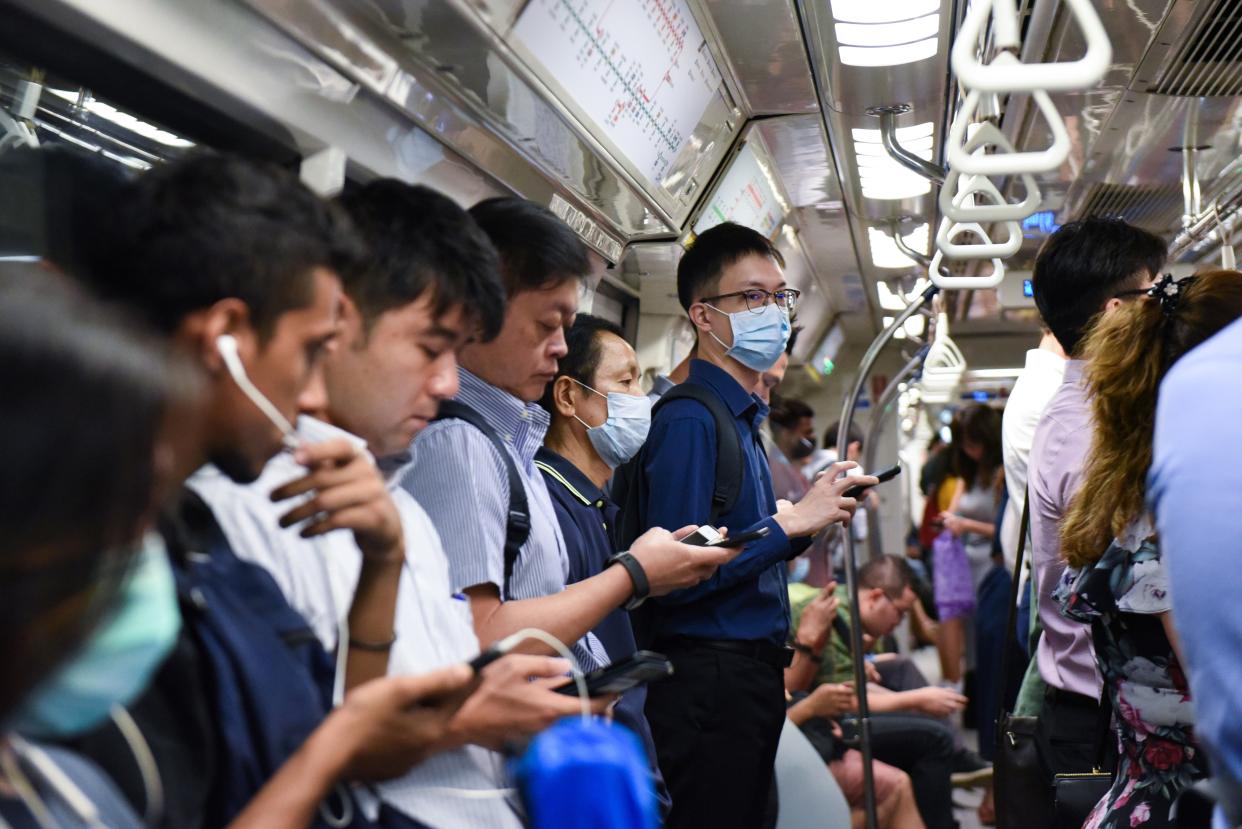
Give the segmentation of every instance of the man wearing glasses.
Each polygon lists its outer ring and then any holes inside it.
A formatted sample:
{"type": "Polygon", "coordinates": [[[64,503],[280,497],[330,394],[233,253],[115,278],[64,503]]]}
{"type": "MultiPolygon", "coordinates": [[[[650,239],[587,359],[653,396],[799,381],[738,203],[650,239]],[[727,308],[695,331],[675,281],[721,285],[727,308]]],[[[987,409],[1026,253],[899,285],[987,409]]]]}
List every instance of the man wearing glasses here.
{"type": "MultiPolygon", "coordinates": [[[[749,228],[726,222],[703,233],[681,260],[678,270],[678,296],[698,334],[698,357],[691,362],[686,385],[708,390],[728,409],[736,435],[717,435],[717,421],[705,403],[680,396],[659,406],[640,460],[644,485],[639,527],[700,525],[711,521],[735,535],[763,529],[767,535],[747,544],[742,553],[701,584],[652,599],[644,610],[645,645],[669,656],[676,669],[670,680],[650,686],[646,710],[673,803],[668,827],[716,825],[756,827],[763,824],[775,754],[785,712],[784,669],[791,664],[786,562],[802,545],[791,548],[791,539],[811,536],[833,522],[848,522],[857,503],[841,494],[851,484],[877,483],[874,478],[837,479],[852,463],[835,464],[796,506],[775,501],[766,456],[757,435],[769,407],[753,394],[761,376],[784,353],[799,292],[785,284],[782,257],[769,240],[749,228]],[[743,460],[739,495],[728,510],[713,510],[718,439],[741,442],[743,460]]],[[[807,647],[795,659],[818,657],[807,647]]]]}

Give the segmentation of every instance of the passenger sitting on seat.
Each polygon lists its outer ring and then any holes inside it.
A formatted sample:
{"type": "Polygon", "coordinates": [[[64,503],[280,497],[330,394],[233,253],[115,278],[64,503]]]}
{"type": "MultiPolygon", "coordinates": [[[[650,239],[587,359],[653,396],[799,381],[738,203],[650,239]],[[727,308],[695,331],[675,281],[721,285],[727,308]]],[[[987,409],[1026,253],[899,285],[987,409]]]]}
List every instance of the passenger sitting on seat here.
{"type": "Polygon", "coordinates": [[[670,656],[677,670],[670,679],[650,686],[646,710],[673,802],[669,826],[759,826],[768,807],[768,787],[784,716],[783,668],[787,665],[788,605],[785,574],[791,538],[812,536],[831,522],[848,521],[856,503],[841,496],[850,483],[834,480],[845,466],[822,478],[798,504],[778,511],[765,455],[756,435],[768,409],[753,393],[761,375],[784,351],[798,294],[785,283],[779,252],[759,232],[726,222],[702,233],[678,265],[678,298],[698,333],[698,355],[684,384],[717,401],[715,409],[698,399],[664,397],[639,461],[639,491],[645,493],[637,516],[623,517],[642,528],[711,523],[739,533],[762,529],[768,534],[702,584],[653,601],[644,611],[651,621],[650,646],[670,656]],[[718,439],[740,447],[742,472],[737,498],[728,510],[713,505],[717,482],[718,439]],[[725,412],[728,433],[718,435],[716,410],[725,412]]]}
{"type": "Polygon", "coordinates": [[[0,273],[0,387],[11,391],[0,408],[0,452],[6,460],[0,473],[0,639],[5,667],[0,685],[0,717],[7,733],[0,734],[0,824],[17,827],[47,825],[45,815],[67,829],[89,825],[73,808],[84,798],[98,816],[92,826],[133,829],[144,825],[102,770],[78,754],[43,742],[62,727],[94,726],[108,719],[114,705],[126,705],[139,694],[175,641],[181,624],[165,555],[148,532],[178,460],[168,434],[173,427],[194,438],[194,378],[174,369],[156,347],[128,332],[122,322],[50,273],[0,273]],[[47,467],[49,457],[62,458],[70,468],[56,473],[47,467]],[[91,402],[89,424],[83,421],[82,401],[91,402]]]}
{"type": "MultiPolygon", "coordinates": [[[[872,756],[909,773],[921,814],[929,827],[953,827],[950,785],[955,772],[975,775],[988,765],[956,744],[953,732],[941,719],[964,706],[965,698],[950,689],[927,687],[893,692],[880,686],[881,674],[868,664],[868,700],[871,713],[872,756]]],[[[787,671],[786,680],[790,693],[820,688],[849,688],[854,681],[849,620],[849,595],[845,589],[817,591],[802,585],[790,585],[791,601],[797,633],[795,647],[817,648],[819,671],[787,671]]],[[[891,634],[917,599],[911,588],[906,564],[898,556],[886,555],[866,563],[858,570],[859,614],[867,646],[891,634]]]]}
{"type": "MultiPolygon", "coordinates": [[[[651,401],[640,391],[637,356],[618,326],[601,318],[580,313],[566,333],[567,354],[559,361],[557,379],[547,387],[540,404],[552,417],[544,446],[537,451],[535,463],[544,476],[565,542],[569,567],[567,581],[570,585],[603,572],[616,549],[612,539],[617,509],[604,488],[614,469],[634,455],[645,441],[650,422],[651,401]]],[[[629,615],[617,607],[592,629],[613,663],[630,656],[637,650],[629,615]]],[[[624,694],[615,709],[616,719],[636,731],[642,739],[656,773],[655,749],[644,713],[646,688],[641,686],[624,694]]],[[[667,806],[667,796],[661,778],[658,788],[667,806]]]]}
{"type": "MultiPolygon", "coordinates": [[[[268,572],[236,557],[203,501],[184,487],[159,523],[176,576],[185,626],[146,693],[125,714],[125,730],[106,729],[81,740],[84,750],[104,766],[153,825],[221,825],[307,826],[330,791],[335,808],[352,808],[342,782],[397,776],[440,748],[452,717],[465,699],[469,671],[461,664],[419,677],[385,679],[357,687],[328,719],[332,664],[303,619],[290,609],[268,572]],[[145,740],[162,783],[164,815],[147,787],[151,768],[134,760],[146,753],[145,740]]],[[[294,418],[299,409],[324,409],[320,361],[338,336],[341,274],[358,265],[361,246],[345,218],[280,168],[218,156],[198,155],[151,171],[117,196],[112,244],[82,276],[103,296],[123,303],[162,334],[204,376],[203,429],[193,454],[239,481],[253,481],[287,438],[278,422],[294,418]]],[[[339,475],[316,492],[358,498],[351,509],[343,498],[325,506],[324,520],[351,528],[381,551],[400,549],[401,535],[383,487],[367,487],[368,468],[339,464],[339,475]]],[[[299,446],[296,456],[310,465],[335,458],[321,447],[299,446]]]]}
{"type": "Polygon", "coordinates": [[[1242,273],[1220,269],[1177,281],[1167,274],[1149,290],[1137,289],[1122,294],[1128,303],[1097,323],[1083,344],[1085,392],[1089,397],[1094,424],[1091,449],[1084,465],[1082,491],[1072,501],[1061,531],[1061,549],[1069,566],[1055,594],[1068,616],[1091,623],[1096,657],[1112,707],[1120,751],[1115,781],[1084,824],[1085,829],[1137,825],[1156,828],[1174,825],[1169,810],[1180,793],[1208,771],[1195,736],[1195,713],[1173,624],[1171,597],[1162,548],[1146,506],[1146,483],[1152,456],[1153,428],[1160,380],[1186,353],[1242,317],[1242,273]]]}
{"type": "MultiPolygon", "coordinates": [[[[292,605],[311,623],[325,648],[349,650],[344,684],[350,687],[374,676],[420,673],[473,658],[480,652],[465,601],[453,597],[440,540],[422,509],[396,482],[413,437],[435,418],[440,402],[457,392],[457,352],[468,340],[495,337],[504,316],[504,294],[492,245],[466,212],[444,195],[390,179],[364,185],[340,199],[367,247],[362,266],[345,271],[339,341],[323,360],[327,407],[297,420],[298,438],[328,459],[310,471],[285,452],[274,457],[254,484],[239,485],[211,466],[197,472],[189,484],[207,501],[239,556],[266,567],[292,605]],[[359,526],[320,534],[319,527],[350,526],[341,520],[367,498],[381,503],[400,529],[401,549],[386,549],[359,526]],[[355,464],[369,470],[347,489],[325,490],[320,484],[355,464]],[[319,493],[292,508],[287,499],[316,489],[319,493]],[[383,478],[372,470],[379,455],[383,478]]],[[[506,739],[531,733],[581,709],[578,700],[552,691],[547,682],[529,683],[530,676],[564,677],[564,661],[516,655],[487,668],[485,681],[453,719],[441,753],[378,790],[384,801],[430,826],[450,826],[462,821],[496,827],[521,825],[505,797],[458,797],[450,789],[496,790],[509,786],[501,757],[468,742],[499,748],[506,739]]]]}
{"type": "Polygon", "coordinates": [[[461,352],[456,414],[425,429],[414,442],[412,462],[401,481],[431,517],[448,557],[452,587],[469,597],[477,637],[484,647],[525,627],[538,627],[571,646],[585,671],[608,664],[608,655],[591,630],[612,611],[628,602],[697,583],[738,552],[680,544],[665,529],[649,532],[601,573],[566,587],[568,554],[547,487],[533,460],[546,432],[550,416],[537,405],[566,351],[564,332],[577,313],[579,283],[592,266],[585,247],[570,228],[547,209],[519,198],[498,198],[479,203],[469,211],[498,250],[508,301],[501,333],[493,341],[469,344],[461,352]],[[525,522],[510,514],[516,497],[527,502],[525,522]],[[510,491],[511,479],[522,491],[510,491]]]}

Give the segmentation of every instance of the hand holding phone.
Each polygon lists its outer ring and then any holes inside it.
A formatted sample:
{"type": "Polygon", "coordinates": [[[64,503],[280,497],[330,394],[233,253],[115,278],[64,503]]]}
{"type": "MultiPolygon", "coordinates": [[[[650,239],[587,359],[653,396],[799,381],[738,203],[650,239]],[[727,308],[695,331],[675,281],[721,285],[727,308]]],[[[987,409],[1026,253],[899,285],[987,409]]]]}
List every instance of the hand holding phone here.
{"type": "MultiPolygon", "coordinates": [[[[888,481],[900,474],[902,470],[900,464],[898,464],[875,474],[879,484],[888,481]]],[[[843,497],[854,498],[860,497],[869,487],[865,485],[858,485],[848,489],[843,493],[843,497]]]]}
{"type": "MultiPolygon", "coordinates": [[[[624,693],[640,685],[671,676],[673,672],[673,665],[664,655],[640,649],[627,658],[613,664],[590,673],[584,677],[588,696],[594,697],[624,693]]],[[[555,689],[558,693],[574,696],[578,695],[578,685],[572,681],[555,689]]]]}

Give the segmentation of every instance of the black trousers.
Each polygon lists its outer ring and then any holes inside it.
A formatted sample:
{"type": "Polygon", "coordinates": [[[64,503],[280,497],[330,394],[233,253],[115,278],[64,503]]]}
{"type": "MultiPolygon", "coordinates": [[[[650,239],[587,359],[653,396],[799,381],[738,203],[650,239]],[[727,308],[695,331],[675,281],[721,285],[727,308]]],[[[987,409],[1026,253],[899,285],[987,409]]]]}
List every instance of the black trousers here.
{"type": "Polygon", "coordinates": [[[676,670],[669,679],[649,685],[646,712],[656,746],[660,767],[672,798],[672,808],[665,825],[671,829],[709,827],[735,827],[753,829],[764,826],[777,747],[785,716],[783,672],[779,667],[746,656],[696,647],[665,650],[676,670]]]}
{"type": "Polygon", "coordinates": [[[869,718],[873,758],[898,768],[908,773],[919,810],[927,829],[953,829],[957,826],[953,814],[950,780],[955,743],[953,731],[942,721],[916,714],[876,713],[869,718]]]}

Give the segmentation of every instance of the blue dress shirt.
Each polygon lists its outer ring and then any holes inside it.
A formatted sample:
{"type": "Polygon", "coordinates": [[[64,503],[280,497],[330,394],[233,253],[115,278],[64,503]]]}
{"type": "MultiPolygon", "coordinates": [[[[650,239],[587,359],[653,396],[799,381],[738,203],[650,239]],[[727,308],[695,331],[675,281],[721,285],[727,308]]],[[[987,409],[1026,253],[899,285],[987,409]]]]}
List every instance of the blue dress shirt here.
{"type": "Polygon", "coordinates": [[[1164,559],[1169,575],[1174,617],[1187,665],[1196,719],[1195,732],[1209,752],[1212,767],[1234,826],[1242,821],[1242,695],[1242,613],[1238,613],[1238,554],[1242,544],[1242,355],[1242,321],[1237,321],[1178,361],[1162,383],[1159,394],[1152,467],[1148,479],[1149,500],[1155,515],[1164,559]]]}
{"type": "MultiPolygon", "coordinates": [[[[675,636],[723,640],[766,640],[782,646],[787,642],[790,615],[786,579],[786,560],[791,552],[789,539],[774,519],[776,505],[767,458],[759,439],[759,428],[769,408],[722,369],[702,360],[693,360],[688,381],[715,392],[733,414],[742,439],[744,464],[741,490],[735,506],[717,522],[735,535],[768,526],[769,535],[747,545],[742,553],[701,584],[649,600],[652,641],[675,636]]],[[[696,401],[681,399],[663,406],[655,417],[642,455],[647,497],[640,526],[675,530],[688,525],[699,525],[709,521],[716,469],[717,445],[715,420],[707,409],[696,401]]]]}

